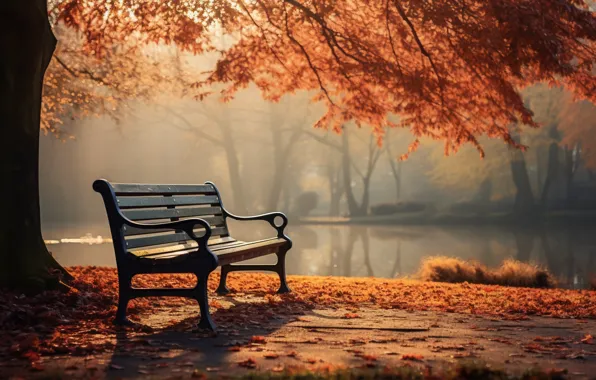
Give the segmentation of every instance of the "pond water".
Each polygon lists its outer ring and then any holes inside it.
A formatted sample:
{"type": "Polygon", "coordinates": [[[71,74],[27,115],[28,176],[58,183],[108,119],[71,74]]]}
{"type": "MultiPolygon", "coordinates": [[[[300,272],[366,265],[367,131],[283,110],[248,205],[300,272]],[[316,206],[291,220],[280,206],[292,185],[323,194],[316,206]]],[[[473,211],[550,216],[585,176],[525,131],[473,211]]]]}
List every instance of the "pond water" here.
{"type": "MultiPolygon", "coordinates": [[[[505,260],[510,258],[538,264],[547,268],[558,278],[561,285],[576,288],[584,288],[596,270],[596,228],[592,226],[575,226],[551,228],[536,228],[473,226],[372,226],[350,225],[293,225],[287,230],[295,245],[287,256],[287,269],[290,274],[331,276],[374,277],[415,277],[422,261],[425,257],[440,255],[478,261],[490,267],[497,267],[505,260]]],[[[60,263],[67,266],[82,265],[115,266],[114,255],[107,225],[70,228],[60,227],[44,229],[44,236],[49,242],[49,248],[60,263]],[[88,233],[92,238],[79,240],[88,233]]],[[[233,236],[243,240],[249,240],[266,237],[272,233],[263,225],[253,227],[237,226],[232,223],[230,227],[233,236]]],[[[252,261],[263,263],[275,261],[273,257],[264,257],[252,261]]]]}

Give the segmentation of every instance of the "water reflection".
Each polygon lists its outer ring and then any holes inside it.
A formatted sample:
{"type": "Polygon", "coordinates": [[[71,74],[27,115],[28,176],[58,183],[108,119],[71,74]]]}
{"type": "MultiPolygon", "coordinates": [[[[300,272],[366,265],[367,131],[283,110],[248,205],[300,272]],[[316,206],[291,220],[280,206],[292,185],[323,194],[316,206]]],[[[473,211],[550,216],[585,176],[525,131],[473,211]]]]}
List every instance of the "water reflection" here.
{"type": "MultiPolygon", "coordinates": [[[[585,287],[596,270],[596,236],[592,227],[526,228],[514,228],[475,226],[442,227],[431,226],[349,226],[312,225],[290,227],[288,233],[294,242],[294,247],[287,258],[289,274],[364,277],[373,276],[386,278],[415,276],[422,260],[427,256],[442,255],[478,261],[490,267],[496,267],[509,258],[540,264],[548,268],[564,286],[580,288],[585,287]]],[[[56,258],[64,265],[88,265],[115,266],[115,261],[112,246],[104,236],[109,235],[103,228],[93,230],[101,235],[97,237],[90,235],[74,240],[65,239],[65,231],[57,228],[46,234],[48,239],[60,240],[61,244],[49,246],[56,258]],[[67,241],[83,243],[105,243],[91,245],[63,244],[67,241]]],[[[260,238],[271,232],[265,228],[230,226],[233,233],[241,239],[260,238]]],[[[259,258],[255,262],[271,262],[273,258],[259,258]]],[[[71,230],[71,234],[84,235],[71,230]]]]}

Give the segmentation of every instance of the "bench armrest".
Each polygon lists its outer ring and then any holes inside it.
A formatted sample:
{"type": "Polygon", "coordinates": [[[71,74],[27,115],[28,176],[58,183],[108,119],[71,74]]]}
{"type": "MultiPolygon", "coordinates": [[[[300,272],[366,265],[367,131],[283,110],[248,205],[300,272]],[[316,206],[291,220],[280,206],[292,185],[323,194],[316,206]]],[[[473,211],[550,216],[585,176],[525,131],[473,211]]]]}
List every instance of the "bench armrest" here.
{"type": "Polygon", "coordinates": [[[224,210],[226,216],[239,221],[256,221],[260,220],[269,222],[269,223],[278,233],[278,238],[285,238],[284,230],[288,224],[288,219],[286,215],[280,212],[273,212],[259,215],[251,216],[238,216],[230,213],[224,210]],[[278,217],[282,218],[282,224],[277,226],[274,219],[278,217]]]}
{"type": "Polygon", "coordinates": [[[238,216],[231,213],[227,211],[223,204],[221,200],[221,196],[218,190],[216,185],[212,182],[206,182],[206,184],[211,185],[215,191],[220,202],[220,206],[223,212],[224,218],[231,218],[240,221],[255,221],[260,220],[267,221],[277,232],[277,237],[285,239],[291,243],[291,241],[289,237],[285,235],[284,231],[288,223],[288,219],[286,215],[280,212],[273,212],[259,215],[251,216],[238,216]],[[276,225],[275,220],[279,216],[282,220],[281,226],[276,225]]]}
{"type": "Polygon", "coordinates": [[[201,246],[206,247],[212,232],[209,223],[202,219],[198,218],[194,218],[171,222],[157,223],[141,223],[130,220],[121,214],[124,224],[135,228],[152,230],[156,229],[173,230],[182,230],[192,239],[196,241],[201,246]],[[197,224],[205,228],[205,234],[200,237],[196,236],[194,232],[194,228],[197,224]]]}

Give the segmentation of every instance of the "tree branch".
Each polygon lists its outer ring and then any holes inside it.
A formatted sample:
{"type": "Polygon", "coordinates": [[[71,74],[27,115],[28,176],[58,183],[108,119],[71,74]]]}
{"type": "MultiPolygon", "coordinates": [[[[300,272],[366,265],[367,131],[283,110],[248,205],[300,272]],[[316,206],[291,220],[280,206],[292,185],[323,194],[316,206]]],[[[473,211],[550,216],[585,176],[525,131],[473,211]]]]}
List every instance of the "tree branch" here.
{"type": "Polygon", "coordinates": [[[443,81],[436,66],[431,54],[427,51],[419,37],[414,25],[408,17],[401,5],[397,0],[393,0],[393,3],[400,16],[406,23],[410,29],[413,36],[419,48],[421,53],[427,58],[430,63],[433,70],[437,78],[440,91],[441,91],[441,100],[442,104],[444,103],[443,86],[443,81]]]}

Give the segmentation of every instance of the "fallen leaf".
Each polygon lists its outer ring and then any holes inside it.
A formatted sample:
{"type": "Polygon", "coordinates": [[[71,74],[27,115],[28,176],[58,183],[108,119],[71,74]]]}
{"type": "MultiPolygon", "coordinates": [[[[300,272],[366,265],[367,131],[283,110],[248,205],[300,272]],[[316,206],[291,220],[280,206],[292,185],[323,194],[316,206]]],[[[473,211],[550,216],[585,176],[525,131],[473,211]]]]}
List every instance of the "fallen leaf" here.
{"type": "Polygon", "coordinates": [[[252,336],[250,342],[256,344],[265,344],[266,342],[266,341],[265,337],[261,336],[252,336]]]}
{"type": "Polygon", "coordinates": [[[418,361],[422,361],[424,357],[422,355],[416,354],[404,354],[403,356],[402,354],[401,360],[418,361]]]}
{"type": "Polygon", "coordinates": [[[196,369],[192,372],[191,376],[192,378],[201,379],[207,379],[207,378],[206,374],[201,371],[197,369],[196,369]]]}
{"type": "Polygon", "coordinates": [[[238,363],[239,366],[246,368],[252,369],[256,368],[256,362],[253,358],[249,358],[245,360],[238,363]]]}
{"type": "Polygon", "coordinates": [[[37,372],[44,371],[45,369],[45,367],[41,364],[38,362],[32,362],[31,365],[30,369],[37,372]]]}

